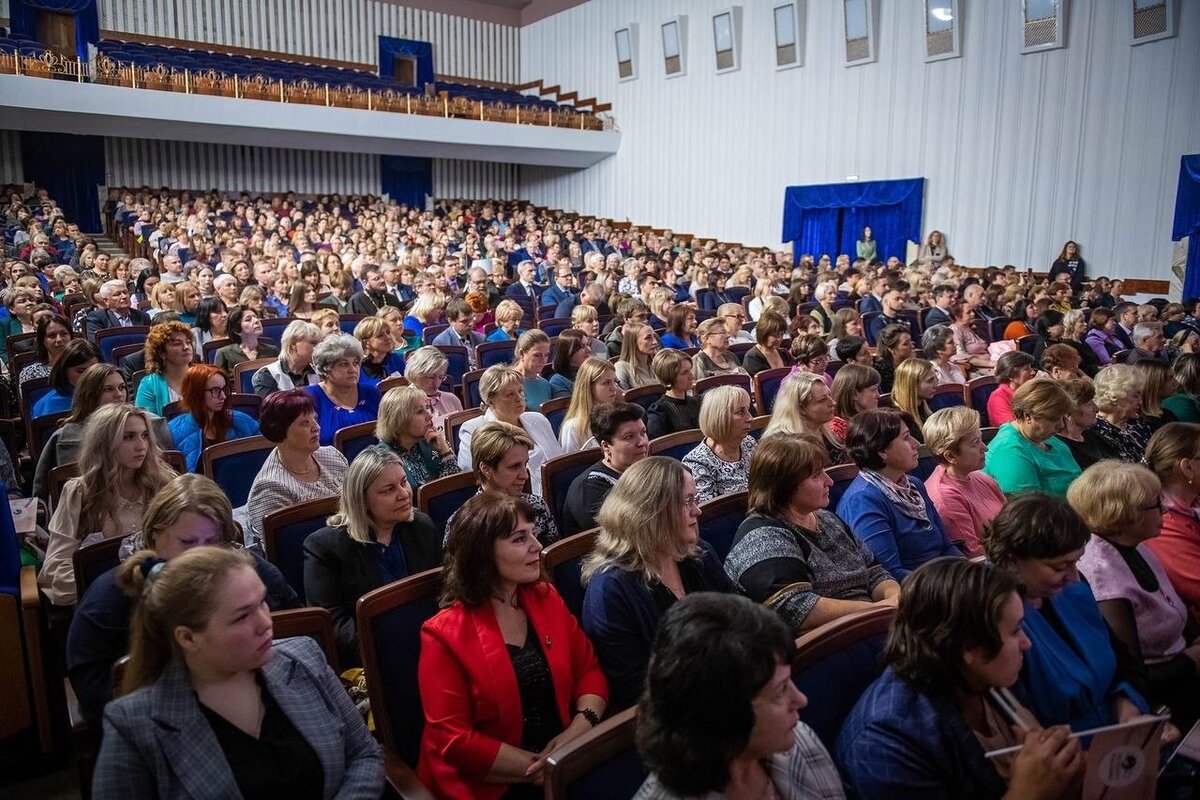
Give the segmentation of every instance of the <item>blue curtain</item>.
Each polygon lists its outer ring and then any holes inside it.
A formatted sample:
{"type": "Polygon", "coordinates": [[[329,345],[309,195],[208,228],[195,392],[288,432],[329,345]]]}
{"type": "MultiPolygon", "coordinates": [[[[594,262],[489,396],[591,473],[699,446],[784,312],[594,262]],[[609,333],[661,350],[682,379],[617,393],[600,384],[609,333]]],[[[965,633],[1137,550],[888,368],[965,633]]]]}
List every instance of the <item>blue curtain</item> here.
{"type": "Polygon", "coordinates": [[[1188,251],[1184,277],[1183,298],[1200,297],[1200,154],[1183,155],[1181,163],[1172,235],[1172,241],[1178,241],[1185,237],[1189,237],[1188,251]]]}
{"type": "Polygon", "coordinates": [[[406,204],[411,208],[424,209],[426,195],[432,195],[432,160],[428,158],[384,155],[381,159],[381,191],[399,203],[406,204]]]}
{"type": "Polygon", "coordinates": [[[405,56],[415,58],[417,66],[416,74],[417,88],[423,92],[426,84],[433,83],[435,79],[432,44],[427,42],[379,36],[379,73],[381,77],[395,77],[394,56],[405,56]]]}
{"type": "Polygon", "coordinates": [[[84,60],[88,59],[87,44],[99,42],[99,24],[96,0],[10,0],[10,24],[13,32],[36,38],[36,13],[38,10],[75,14],[77,55],[84,60]]]}
{"type": "Polygon", "coordinates": [[[26,179],[48,190],[50,197],[56,200],[70,221],[77,222],[84,232],[100,232],[101,228],[98,186],[105,183],[106,166],[103,137],[32,131],[23,131],[20,135],[22,160],[26,179]]]}
{"type": "Polygon", "coordinates": [[[855,244],[865,226],[871,227],[877,246],[878,257],[885,260],[892,256],[905,258],[907,241],[920,241],[924,178],[787,187],[785,192],[782,239],[793,243],[793,252],[796,259],[803,253],[836,255],[840,253],[855,254],[855,244]]]}

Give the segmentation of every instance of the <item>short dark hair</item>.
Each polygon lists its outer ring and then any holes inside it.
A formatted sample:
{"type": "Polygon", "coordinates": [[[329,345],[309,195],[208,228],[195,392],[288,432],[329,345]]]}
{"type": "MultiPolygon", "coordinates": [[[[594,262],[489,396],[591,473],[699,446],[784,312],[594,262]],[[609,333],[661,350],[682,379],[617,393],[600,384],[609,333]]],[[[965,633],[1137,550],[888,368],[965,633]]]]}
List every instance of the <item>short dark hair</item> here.
{"type": "Polygon", "coordinates": [[[1047,309],[1039,314],[1035,322],[1035,329],[1038,334],[1043,337],[1048,337],[1050,327],[1063,323],[1063,314],[1053,309],[1047,309]]]}
{"type": "Polygon", "coordinates": [[[455,298],[448,302],[445,309],[445,315],[447,320],[456,320],[465,317],[474,313],[474,311],[466,300],[462,298],[455,298]]]}
{"type": "Polygon", "coordinates": [[[932,296],[936,298],[948,295],[953,295],[957,296],[958,291],[952,284],[939,284],[932,289],[932,296]]]}
{"type": "Polygon", "coordinates": [[[912,332],[907,324],[889,324],[881,330],[878,336],[879,347],[877,355],[888,363],[892,362],[891,350],[898,345],[903,335],[908,335],[912,339],[912,332]]]}
{"type": "Polygon", "coordinates": [[[1007,567],[1017,560],[1056,558],[1084,547],[1090,537],[1090,532],[1085,524],[1064,498],[1040,492],[1029,491],[1019,493],[1009,499],[984,532],[984,547],[989,560],[1002,567],[1007,567]]]}
{"type": "Polygon", "coordinates": [[[896,409],[882,408],[860,412],[851,419],[846,436],[846,446],[854,463],[861,469],[879,470],[886,466],[881,454],[906,428],[903,416],[896,409]]]}
{"type": "Polygon", "coordinates": [[[224,301],[217,296],[202,298],[197,306],[195,327],[203,332],[210,332],[212,327],[211,318],[212,314],[219,309],[227,311],[224,301]]]}
{"type": "Polygon", "coordinates": [[[598,443],[611,440],[621,426],[626,423],[636,421],[643,421],[647,418],[644,409],[639,405],[632,403],[616,403],[597,406],[592,412],[589,418],[589,431],[598,443]]]}
{"type": "Polygon", "coordinates": [[[835,346],[835,352],[838,359],[843,362],[851,362],[857,357],[861,350],[867,343],[865,339],[861,337],[852,335],[840,337],[835,346]]]}
{"type": "Polygon", "coordinates": [[[477,606],[487,602],[495,588],[498,576],[494,553],[494,544],[498,539],[510,537],[520,518],[531,522],[535,519],[535,511],[524,499],[490,491],[482,491],[470,498],[455,514],[446,536],[441,604],[444,608],[459,600],[466,606],[477,606]]]}
{"type": "Polygon", "coordinates": [[[280,443],[286,438],[288,428],[301,416],[308,413],[316,414],[316,407],[311,395],[301,388],[273,392],[264,399],[260,408],[259,419],[260,433],[271,442],[280,443]]]}
{"type": "Polygon", "coordinates": [[[254,310],[247,306],[239,305],[235,305],[228,309],[228,320],[226,326],[227,335],[235,341],[239,341],[242,333],[242,317],[245,312],[254,310]]]}
{"type": "Polygon", "coordinates": [[[59,358],[51,369],[49,379],[50,386],[62,394],[72,394],[73,388],[69,382],[67,373],[69,369],[79,366],[91,360],[99,360],[99,353],[95,345],[84,339],[72,339],[66,346],[59,358]]]}
{"type": "Polygon", "coordinates": [[[756,340],[759,345],[765,345],[769,336],[776,335],[782,335],[786,333],[788,328],[788,322],[780,315],[773,312],[764,312],[761,315],[755,327],[755,334],[756,340]]]}
{"type": "Polygon", "coordinates": [[[791,663],[795,642],[779,615],[742,596],[711,592],[688,594],[664,614],[657,631],[637,720],[637,747],[645,763],[667,789],[679,796],[699,796],[723,787],[729,780],[729,762],[746,750],[754,725],[753,698],[772,680],[778,665],[791,663]]]}
{"type": "Polygon", "coordinates": [[[986,658],[993,658],[1000,651],[1003,641],[998,626],[1003,607],[1013,592],[1024,593],[1021,585],[1014,575],[993,565],[945,556],[926,562],[906,577],[896,617],[891,626],[883,655],[885,662],[901,677],[925,693],[947,695],[957,688],[965,688],[963,655],[966,650],[981,648],[986,658]]]}
{"type": "Polygon", "coordinates": [[[829,455],[823,443],[808,435],[773,435],[765,437],[753,452],[748,479],[748,512],[773,517],[782,517],[789,507],[799,482],[808,479],[830,465],[829,455]]]}
{"type": "Polygon", "coordinates": [[[995,377],[998,383],[1004,383],[1012,379],[1019,370],[1025,367],[1032,367],[1035,362],[1033,356],[1020,350],[1006,352],[997,360],[994,372],[995,377]]]}

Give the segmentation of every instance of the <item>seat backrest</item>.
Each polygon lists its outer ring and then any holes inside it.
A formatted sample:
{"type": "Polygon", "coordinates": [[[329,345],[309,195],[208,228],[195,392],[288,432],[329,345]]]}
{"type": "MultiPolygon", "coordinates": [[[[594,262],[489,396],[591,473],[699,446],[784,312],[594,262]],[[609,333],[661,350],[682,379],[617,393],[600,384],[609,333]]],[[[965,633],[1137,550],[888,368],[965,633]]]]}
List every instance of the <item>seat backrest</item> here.
{"type": "Polygon", "coordinates": [[[826,508],[831,511],[835,511],[840,500],[845,491],[857,476],[859,471],[856,464],[843,464],[826,468],[826,474],[834,481],[829,491],[829,502],[826,508]]]}
{"type": "Polygon", "coordinates": [[[438,612],[438,597],[442,588],[442,569],[436,568],[392,583],[368,593],[357,601],[356,614],[360,650],[377,734],[386,746],[396,753],[410,766],[417,763],[424,718],[418,683],[421,626],[438,612]]]}
{"type": "Polygon", "coordinates": [[[758,414],[770,414],[773,409],[774,403],[783,381],[791,372],[791,367],[779,367],[760,371],[753,376],[753,380],[755,407],[758,414]]]}
{"type": "Polygon", "coordinates": [[[376,427],[376,421],[368,421],[341,428],[334,433],[334,447],[342,453],[348,462],[352,461],[363,450],[378,443],[378,439],[375,433],[376,427]]]}
{"type": "Polygon", "coordinates": [[[757,440],[761,440],[762,436],[770,422],[771,417],[768,413],[754,417],[751,421],[750,426],[750,435],[757,440]]]}
{"type": "Polygon", "coordinates": [[[1017,340],[1018,349],[1022,352],[1032,355],[1034,354],[1038,343],[1041,337],[1036,334],[1029,334],[1021,337],[1017,340]]]}
{"type": "Polygon", "coordinates": [[[927,401],[931,410],[935,411],[950,407],[966,405],[966,388],[964,384],[953,383],[940,385],[936,388],[933,396],[927,401]]]}
{"type": "Polygon", "coordinates": [[[985,444],[990,443],[994,438],[998,432],[999,428],[997,427],[982,427],[980,432],[982,439],[985,444]]]}
{"type": "Polygon", "coordinates": [[[463,374],[460,379],[461,393],[464,409],[476,409],[480,408],[482,400],[479,385],[484,370],[473,370],[463,374]]]}
{"type": "Polygon", "coordinates": [[[366,318],[366,315],[358,314],[341,314],[339,317],[339,329],[344,333],[352,335],[359,322],[366,318]]]}
{"type": "Polygon", "coordinates": [[[545,778],[545,800],[608,800],[633,797],[647,777],[647,770],[638,755],[635,744],[636,716],[637,708],[633,707],[622,711],[548,755],[545,778]]]}
{"type": "Polygon", "coordinates": [[[938,464],[938,460],[926,444],[920,443],[918,450],[918,464],[914,469],[909,471],[907,474],[924,482],[928,479],[938,464]]]}
{"type": "Polygon", "coordinates": [[[798,639],[792,666],[792,677],[795,684],[810,700],[802,715],[803,721],[814,730],[828,749],[832,749],[843,722],[867,687],[881,674],[883,668],[880,657],[890,625],[895,616],[896,608],[889,606],[882,606],[835,620],[805,634],[798,639]]]}
{"type": "Polygon", "coordinates": [[[232,338],[226,337],[214,339],[204,343],[202,347],[202,359],[205,364],[215,364],[217,350],[233,342],[232,338]]]}
{"type": "Polygon", "coordinates": [[[970,381],[967,386],[967,396],[969,400],[969,405],[979,413],[982,427],[987,427],[991,424],[987,411],[987,404],[991,394],[998,388],[998,384],[994,376],[984,376],[970,381]]]}
{"type": "Polygon", "coordinates": [[[704,439],[704,435],[699,428],[674,432],[660,437],[649,442],[649,455],[660,455],[680,460],[695,448],[704,439]]]}
{"type": "Polygon", "coordinates": [[[708,390],[716,387],[729,385],[738,386],[744,389],[748,395],[752,395],[753,388],[750,376],[744,373],[714,375],[696,382],[693,388],[694,394],[701,396],[708,390]]]}
{"type": "Polygon", "coordinates": [[[463,377],[469,370],[469,359],[466,347],[461,345],[440,345],[436,347],[447,358],[447,379],[451,387],[461,386],[463,382],[463,377]]]}
{"type": "Polygon", "coordinates": [[[565,397],[553,398],[543,403],[538,411],[545,416],[550,423],[555,435],[558,436],[562,423],[565,418],[571,399],[570,395],[565,397]]]}
{"type": "Polygon", "coordinates": [[[251,485],[275,445],[261,435],[250,437],[221,442],[204,449],[201,457],[202,473],[213,480],[225,493],[235,509],[245,505],[251,485]]]}
{"type": "Polygon", "coordinates": [[[278,639],[306,636],[313,638],[321,647],[326,656],[327,662],[336,674],[340,673],[337,643],[332,616],[328,610],[323,607],[309,607],[289,609],[272,612],[273,638],[278,639]]]}
{"type": "Polygon", "coordinates": [[[563,528],[563,508],[566,496],[572,482],[578,475],[601,459],[602,455],[600,448],[592,448],[556,457],[544,461],[541,466],[541,474],[543,498],[549,506],[559,528],[563,528]]]}
{"type": "Polygon", "coordinates": [[[98,330],[95,335],[95,344],[99,352],[101,362],[113,363],[113,351],[116,346],[138,343],[144,343],[150,330],[149,326],[132,326],[130,327],[115,327],[98,330]]]}
{"type": "Polygon", "coordinates": [[[624,402],[637,404],[646,410],[656,401],[662,397],[666,390],[666,387],[660,384],[652,384],[629,390],[624,393],[624,402]]]}
{"type": "Polygon", "coordinates": [[[258,420],[260,413],[262,402],[262,398],[255,394],[237,393],[231,393],[229,400],[230,409],[239,411],[252,417],[253,419],[258,420]]]}
{"type": "Polygon", "coordinates": [[[747,514],[748,492],[742,491],[715,498],[701,505],[700,510],[699,533],[701,538],[712,546],[717,556],[723,563],[728,554],[739,526],[747,514]]]}
{"type": "Polygon", "coordinates": [[[551,337],[556,336],[563,331],[571,327],[572,323],[571,318],[550,318],[539,321],[537,327],[551,337]]]}
{"type": "Polygon", "coordinates": [[[449,328],[449,323],[443,323],[439,324],[429,324],[424,326],[421,337],[423,345],[431,345],[434,339],[438,335],[449,328]]]}
{"type": "Polygon", "coordinates": [[[33,418],[29,420],[30,427],[29,452],[35,460],[39,457],[47,441],[63,420],[72,412],[67,410],[33,418]]]}
{"type": "Polygon", "coordinates": [[[269,318],[269,317],[262,320],[263,331],[261,336],[271,339],[274,342],[281,342],[283,332],[290,323],[300,318],[294,317],[283,317],[269,318]]]}
{"type": "Polygon", "coordinates": [[[422,484],[417,491],[417,507],[431,517],[437,530],[445,531],[450,516],[478,491],[475,475],[471,470],[453,474],[422,484]]]}
{"type": "Polygon", "coordinates": [[[305,596],[303,565],[303,544],[308,535],[323,527],[327,518],[337,511],[339,496],[313,499],[269,514],[262,519],[263,547],[267,560],[277,567],[287,582],[303,601],[305,596]]]}
{"type": "Polygon", "coordinates": [[[1007,317],[996,317],[987,322],[990,335],[990,341],[997,342],[1003,340],[1003,332],[1007,326],[1012,320],[1007,317]]]}
{"type": "Polygon", "coordinates": [[[234,387],[238,392],[250,394],[254,392],[252,380],[254,375],[257,370],[274,362],[278,359],[274,357],[269,357],[241,362],[233,368],[233,381],[234,387]]]}
{"type": "Polygon", "coordinates": [[[875,311],[863,313],[861,316],[861,321],[865,337],[867,338],[868,342],[871,346],[877,346],[876,337],[873,330],[873,321],[881,315],[881,312],[875,311]]]}
{"type": "Polygon", "coordinates": [[[459,449],[459,431],[464,423],[478,416],[482,416],[483,412],[479,406],[466,408],[459,412],[454,412],[446,416],[444,420],[444,428],[452,451],[457,454],[459,449]]]}
{"type": "Polygon", "coordinates": [[[1112,360],[1115,363],[1122,364],[1127,363],[1133,351],[1132,349],[1122,349],[1124,350],[1119,350],[1113,353],[1112,360]]]}
{"type": "Polygon", "coordinates": [[[77,598],[82,598],[88,586],[105,572],[119,564],[119,551],[123,540],[123,536],[115,536],[81,546],[76,549],[72,557],[77,598]]]}
{"type": "Polygon", "coordinates": [[[581,619],[584,590],[581,579],[582,560],[593,548],[600,531],[597,527],[564,538],[543,549],[540,558],[543,579],[553,584],[568,608],[577,619],[581,619]]]}
{"type": "Polygon", "coordinates": [[[50,502],[50,513],[53,514],[53,509],[57,504],[66,481],[79,475],[78,462],[72,462],[59,465],[51,469],[47,477],[48,491],[50,502]]]}
{"type": "Polygon", "coordinates": [[[399,375],[395,375],[383,379],[375,386],[381,397],[392,389],[410,385],[409,379],[399,375]]]}
{"type": "Polygon", "coordinates": [[[496,364],[510,364],[514,359],[516,344],[514,340],[495,342],[485,342],[476,348],[479,369],[485,369],[496,364]]]}

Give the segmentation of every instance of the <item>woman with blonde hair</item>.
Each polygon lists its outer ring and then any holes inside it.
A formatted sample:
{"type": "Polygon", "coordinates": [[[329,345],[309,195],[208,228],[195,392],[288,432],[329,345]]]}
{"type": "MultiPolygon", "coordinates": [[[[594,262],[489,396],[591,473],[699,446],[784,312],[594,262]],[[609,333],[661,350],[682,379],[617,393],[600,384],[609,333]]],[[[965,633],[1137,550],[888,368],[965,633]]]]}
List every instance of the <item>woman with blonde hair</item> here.
{"type": "Polygon", "coordinates": [[[1143,394],[1145,382],[1142,374],[1133,366],[1125,364],[1111,364],[1099,371],[1094,381],[1098,419],[1094,429],[1096,435],[1113,449],[1121,460],[1133,463],[1140,463],[1153,430],[1143,414],[1143,394]]]}
{"type": "Polygon", "coordinates": [[[719,375],[729,375],[746,374],[737,357],[730,349],[730,335],[724,321],[718,317],[713,317],[701,323],[697,330],[701,351],[692,356],[692,361],[694,376],[697,381],[719,375]]]}
{"type": "Polygon", "coordinates": [[[608,358],[608,349],[600,335],[599,315],[595,306],[579,303],[571,310],[571,318],[572,328],[584,334],[586,345],[592,356],[603,358],[608,358]]]}
{"type": "Polygon", "coordinates": [[[304,542],[304,581],[307,604],[323,607],[332,613],[342,667],[359,665],[355,608],[358,599],[369,591],[412,574],[442,565],[442,535],[428,516],[413,507],[413,496],[400,456],[383,446],[363,450],[351,463],[344,482],[337,512],[327,520],[327,526],[309,535],[304,542]]]}
{"type": "Polygon", "coordinates": [[[692,473],[677,460],[653,455],[639,461],[626,470],[606,498],[597,517],[600,532],[593,549],[583,560],[582,579],[586,586],[581,624],[596,648],[596,652],[609,683],[612,711],[622,710],[638,702],[658,621],[666,609],[687,594],[700,591],[735,591],[710,545],[699,539],[698,524],[700,514],[692,473]]]}
{"type": "Polygon", "coordinates": [[[494,311],[497,328],[485,338],[487,342],[508,341],[515,341],[524,331],[520,326],[524,313],[523,309],[515,300],[505,299],[498,304],[494,311]]]}
{"type": "Polygon", "coordinates": [[[427,408],[425,391],[415,386],[400,386],[392,389],[384,395],[380,403],[375,432],[380,444],[396,453],[400,458],[413,494],[425,483],[459,472],[457,460],[441,428],[434,425],[433,416],[427,408]]]}
{"type": "Polygon", "coordinates": [[[152,286],[149,294],[150,306],[146,311],[151,320],[164,312],[174,312],[177,307],[174,285],[160,281],[152,286]]]}
{"type": "Polygon", "coordinates": [[[195,356],[190,328],[182,322],[172,321],[152,326],[144,344],[145,368],[147,372],[138,385],[135,404],[161,417],[165,405],[181,399],[182,383],[187,371],[195,356]]]}
{"type": "Polygon", "coordinates": [[[440,295],[434,292],[426,292],[418,296],[409,309],[409,313],[404,320],[404,328],[412,331],[420,341],[425,326],[437,323],[441,316],[441,312],[445,305],[445,299],[440,295]]]}
{"type": "Polygon", "coordinates": [[[144,550],[121,566],[117,581],[127,595],[139,598],[130,631],[131,652],[123,683],[124,696],[107,705],[104,716],[105,732],[95,770],[93,793],[98,800],[111,799],[256,796],[375,797],[384,789],[382,757],[358,710],[327,663],[320,646],[307,636],[273,642],[273,627],[263,585],[248,554],[225,548],[199,547],[163,563],[144,550]],[[191,769],[167,769],[164,752],[193,765],[191,769]]]}
{"type": "Polygon", "coordinates": [[[706,391],[701,400],[699,427],[705,438],[682,459],[682,463],[691,470],[695,481],[697,501],[702,503],[720,496],[746,490],[751,459],[758,441],[749,433],[753,416],[750,409],[750,396],[743,388],[736,386],[718,386],[706,391]]]}
{"type": "Polygon", "coordinates": [[[359,321],[355,327],[353,335],[360,343],[364,353],[360,368],[362,383],[376,387],[380,381],[392,376],[403,375],[405,367],[403,356],[396,351],[396,346],[386,322],[378,316],[370,316],[359,321]]]}
{"type": "MultiPolygon", "coordinates": [[[[129,629],[135,602],[123,593],[117,582],[118,566],[97,577],[80,601],[73,616],[67,639],[67,664],[72,685],[87,719],[99,720],[103,706],[112,699],[112,666],[129,651],[129,629]]],[[[210,546],[238,548],[240,535],[228,498],[210,478],[188,473],[173,478],[155,494],[145,512],[141,533],[130,544],[132,550],[150,550],[158,561],[168,561],[195,547],[210,546]]],[[[300,607],[300,600],[276,566],[255,554],[254,567],[267,590],[266,601],[272,611],[300,607]]]]}
{"type": "Polygon", "coordinates": [[[623,326],[623,332],[621,352],[616,367],[618,381],[623,389],[629,390],[659,383],[651,367],[652,358],[659,348],[659,342],[651,326],[643,323],[628,323],[623,326]]]}
{"type": "Polygon", "coordinates": [[[129,536],[140,531],[144,511],[151,497],[176,474],[163,460],[159,446],[151,432],[150,416],[143,410],[124,402],[98,408],[87,421],[79,459],[79,476],[67,481],[48,526],[50,537],[46,558],[38,578],[39,585],[54,605],[72,606],[76,600],[73,555],[79,546],[106,539],[129,536]]]}
{"type": "Polygon", "coordinates": [[[880,377],[878,372],[871,367],[855,363],[847,363],[840,368],[834,377],[831,392],[834,400],[835,415],[828,425],[830,431],[839,441],[844,442],[850,421],[858,413],[877,409],[879,405],[879,395],[880,377]]]}
{"type": "Polygon", "coordinates": [[[599,405],[612,404],[622,401],[623,393],[617,381],[615,367],[608,361],[598,358],[589,358],[578,368],[568,409],[560,427],[559,438],[564,454],[598,446],[591,437],[589,423],[592,411],[599,405]]]}
{"type": "Polygon", "coordinates": [[[534,440],[536,446],[530,453],[529,464],[533,494],[542,494],[540,469],[543,462],[563,453],[548,419],[539,412],[527,410],[524,397],[524,378],[520,372],[505,365],[494,365],[483,372],[479,386],[484,414],[469,420],[459,429],[458,464],[463,471],[473,469],[470,441],[474,431],[482,425],[495,420],[506,422],[523,430],[534,440]]]}
{"type": "Polygon", "coordinates": [[[973,558],[983,555],[982,541],[987,527],[1005,503],[1004,493],[994,479],[982,471],[987,450],[980,431],[980,417],[977,411],[963,406],[954,406],[934,412],[924,424],[925,443],[939,462],[924,485],[952,541],[960,544],[967,556],[973,558]]]}
{"type": "Polygon", "coordinates": [[[906,415],[906,421],[914,438],[922,442],[924,441],[922,430],[923,423],[933,413],[927,403],[937,390],[937,376],[932,363],[923,359],[913,358],[903,362],[896,367],[892,396],[893,405],[906,415]]]}
{"type": "Polygon", "coordinates": [[[197,313],[201,298],[200,291],[192,281],[182,281],[174,285],[175,299],[175,309],[179,316],[179,320],[189,326],[194,326],[197,321],[197,313]]]}
{"type": "MultiPolygon", "coordinates": [[[[338,313],[334,308],[318,308],[307,320],[320,329],[323,335],[330,335],[340,332],[340,319],[338,313]]],[[[386,308],[393,308],[389,306],[386,308]]]]}
{"type": "Polygon", "coordinates": [[[776,434],[810,435],[825,445],[832,465],[844,463],[847,457],[841,441],[836,438],[829,428],[829,424],[833,419],[835,408],[830,388],[825,383],[823,376],[812,373],[800,373],[786,380],[776,399],[769,423],[763,434],[764,438],[776,434]]]}
{"type": "Polygon", "coordinates": [[[550,346],[550,337],[541,329],[531,329],[521,334],[517,341],[514,360],[511,366],[523,374],[526,403],[531,410],[539,410],[542,404],[551,398],[552,388],[549,380],[541,375],[549,360],[550,346]]]}

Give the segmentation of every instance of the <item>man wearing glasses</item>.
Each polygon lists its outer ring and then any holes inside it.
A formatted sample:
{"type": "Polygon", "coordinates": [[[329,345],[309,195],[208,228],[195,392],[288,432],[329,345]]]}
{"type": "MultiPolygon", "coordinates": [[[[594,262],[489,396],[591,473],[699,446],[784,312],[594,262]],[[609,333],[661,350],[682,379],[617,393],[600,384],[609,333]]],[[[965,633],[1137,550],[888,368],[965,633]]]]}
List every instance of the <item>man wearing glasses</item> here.
{"type": "Polygon", "coordinates": [[[747,321],[746,313],[741,305],[736,303],[727,303],[720,306],[717,310],[717,317],[722,320],[730,338],[730,344],[749,343],[753,344],[756,340],[753,334],[742,327],[747,321]]]}

